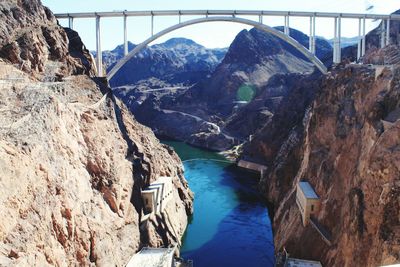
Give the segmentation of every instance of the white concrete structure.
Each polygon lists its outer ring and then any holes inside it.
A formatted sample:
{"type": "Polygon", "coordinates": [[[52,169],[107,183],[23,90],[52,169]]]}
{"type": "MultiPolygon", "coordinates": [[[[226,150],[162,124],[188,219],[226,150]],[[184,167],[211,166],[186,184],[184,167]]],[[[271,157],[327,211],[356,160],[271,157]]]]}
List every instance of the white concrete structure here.
{"type": "Polygon", "coordinates": [[[172,198],[173,191],[172,181],[172,177],[159,177],[156,181],[152,183],[145,189],[141,191],[143,201],[144,205],[144,214],[147,215],[153,213],[158,214],[162,213],[168,203],[172,198]]]}
{"type": "Polygon", "coordinates": [[[301,259],[293,258],[287,258],[285,262],[285,267],[322,267],[322,264],[318,261],[305,260],[301,259]]]}
{"type": "Polygon", "coordinates": [[[316,18],[332,18],[334,23],[334,31],[335,35],[334,46],[334,55],[333,59],[335,63],[339,63],[341,59],[340,49],[341,31],[341,19],[359,19],[359,27],[358,34],[359,38],[358,53],[358,58],[364,55],[366,46],[365,41],[365,23],[366,19],[386,21],[386,30],[382,25],[382,32],[381,36],[382,44],[388,45],[390,41],[390,20],[400,20],[400,15],[396,14],[389,15],[371,14],[338,13],[316,12],[269,11],[265,10],[166,10],[164,11],[123,11],[103,12],[71,13],[55,14],[57,19],[68,19],[70,28],[72,28],[74,19],[85,18],[96,18],[97,67],[99,76],[103,76],[102,60],[100,19],[104,17],[120,17],[123,19],[124,39],[124,49],[125,57],[107,74],[107,78],[111,79],[116,72],[132,57],[151,42],[165,34],[183,27],[199,23],[218,21],[232,22],[245,24],[253,26],[259,29],[272,34],[291,44],[310,60],[321,72],[326,73],[326,68],[315,55],[315,39],[316,18]],[[150,17],[151,21],[151,37],[139,44],[135,50],[127,54],[127,18],[132,16],[150,17]],[[310,17],[310,36],[308,49],[304,47],[295,40],[290,37],[290,17],[310,17]],[[154,35],[154,16],[178,16],[178,24],[165,29],[154,35]],[[282,33],[264,24],[263,25],[263,16],[279,16],[284,18],[284,32],[282,33]],[[182,16],[202,16],[202,18],[182,21],[182,16]],[[241,18],[238,16],[255,17],[256,19],[252,20],[241,18]]]}
{"type": "Polygon", "coordinates": [[[96,57],[96,63],[98,76],[103,77],[103,70],[102,57],[101,38],[101,33],[100,16],[96,16],[96,52],[97,50],[96,57]]]}
{"type": "Polygon", "coordinates": [[[172,248],[144,248],[133,256],[126,266],[129,267],[175,267],[175,263],[174,256],[176,250],[176,246],[172,248]]]}
{"type": "Polygon", "coordinates": [[[239,160],[239,163],[238,161],[237,166],[248,170],[254,171],[260,173],[260,175],[262,178],[267,170],[267,166],[263,165],[248,161],[244,160],[239,160]]]}
{"type": "Polygon", "coordinates": [[[314,215],[318,213],[320,208],[320,202],[319,198],[309,183],[304,181],[298,183],[296,193],[296,202],[298,206],[301,213],[303,225],[305,226],[308,225],[310,218],[311,215],[314,215]]]}

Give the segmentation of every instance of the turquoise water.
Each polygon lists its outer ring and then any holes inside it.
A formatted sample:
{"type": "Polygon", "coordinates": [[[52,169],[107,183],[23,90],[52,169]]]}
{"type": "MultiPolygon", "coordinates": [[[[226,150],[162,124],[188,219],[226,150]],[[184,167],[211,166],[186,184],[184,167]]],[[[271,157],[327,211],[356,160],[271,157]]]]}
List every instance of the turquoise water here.
{"type": "Polygon", "coordinates": [[[257,192],[257,178],[252,174],[240,171],[231,164],[224,161],[223,157],[217,154],[189,146],[181,142],[173,142],[164,142],[174,147],[184,163],[185,175],[191,189],[195,193],[194,212],[182,241],[181,256],[187,259],[194,259],[194,267],[266,267],[274,265],[274,252],[273,239],[270,220],[268,216],[268,211],[257,192]]]}

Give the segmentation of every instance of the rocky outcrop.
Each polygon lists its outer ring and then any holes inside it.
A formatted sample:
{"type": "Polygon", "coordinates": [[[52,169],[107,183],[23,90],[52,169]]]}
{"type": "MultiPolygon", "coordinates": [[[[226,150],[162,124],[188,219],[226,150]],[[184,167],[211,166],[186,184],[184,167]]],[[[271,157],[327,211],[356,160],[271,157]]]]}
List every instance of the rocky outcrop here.
{"type": "MultiPolygon", "coordinates": [[[[175,84],[180,83],[193,84],[203,79],[212,73],[217,65],[222,61],[227,49],[208,49],[200,45],[189,39],[181,38],[173,38],[163,43],[156,44],[146,48],[141,51],[124,65],[116,74],[110,82],[113,87],[136,84],[138,81],[151,78],[156,78],[166,82],[175,84]]],[[[117,61],[123,57],[123,44],[113,50],[104,52],[103,58],[107,68],[110,69],[115,65],[117,61]]],[[[128,46],[129,52],[136,46],[129,42],[128,46]]]]}
{"type": "MultiPolygon", "coordinates": [[[[14,59],[0,60],[0,195],[0,208],[3,217],[0,223],[0,266],[125,266],[132,255],[143,246],[166,246],[179,242],[186,228],[188,214],[192,212],[192,194],[183,175],[182,162],[172,149],[159,143],[150,129],[138,123],[126,107],[110,93],[110,89],[98,80],[85,75],[68,76],[68,74],[91,73],[91,59],[82,48],[82,44],[75,32],[63,29],[56,25],[51,12],[34,1],[8,1],[1,3],[4,15],[14,13],[20,15],[12,15],[17,22],[10,20],[6,26],[0,21],[0,28],[10,30],[14,26],[18,35],[21,24],[40,29],[41,23],[54,30],[49,36],[72,36],[73,40],[57,39],[52,43],[34,30],[14,40],[31,40],[33,46],[20,47],[21,43],[16,41],[9,54],[34,56],[22,60],[31,67],[21,70],[9,63],[14,59]],[[152,214],[144,221],[141,190],[161,176],[171,176],[173,184],[172,197],[161,214],[152,214]],[[50,63],[58,66],[57,71],[47,72],[46,68],[50,63]],[[7,13],[4,8],[8,8],[11,13],[7,13]],[[50,54],[56,49],[58,54],[50,54]]],[[[0,50],[10,49],[7,43],[0,50]]]]}
{"type": "Polygon", "coordinates": [[[71,30],[66,31],[58,25],[54,16],[48,8],[42,6],[39,0],[24,0],[20,1],[12,0],[0,2],[0,57],[15,65],[20,69],[42,80],[52,76],[58,79],[71,74],[81,74],[94,75],[94,69],[89,52],[85,49],[76,33],[71,30]]]}
{"type": "MultiPolygon", "coordinates": [[[[399,262],[399,218],[398,214],[399,198],[399,150],[400,121],[397,111],[400,105],[400,70],[398,65],[383,68],[364,65],[340,65],[318,83],[315,98],[311,106],[305,104],[298,110],[299,114],[286,115],[280,118],[272,118],[273,123],[254,139],[245,150],[245,154],[269,165],[268,173],[261,182],[266,196],[274,206],[274,216],[273,221],[275,245],[277,251],[285,249],[294,257],[320,260],[324,266],[375,266],[399,262]],[[322,239],[321,235],[310,225],[303,227],[299,210],[296,204],[296,185],[301,180],[307,180],[314,188],[321,200],[322,209],[315,219],[325,230],[330,239],[330,245],[322,239]]],[[[292,105],[304,101],[299,97],[291,101],[292,105]]]]}

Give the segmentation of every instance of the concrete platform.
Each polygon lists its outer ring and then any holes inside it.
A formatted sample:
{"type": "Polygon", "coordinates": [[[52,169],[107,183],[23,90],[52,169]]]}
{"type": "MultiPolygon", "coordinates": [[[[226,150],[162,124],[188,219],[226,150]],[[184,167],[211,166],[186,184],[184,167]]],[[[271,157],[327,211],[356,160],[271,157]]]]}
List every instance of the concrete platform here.
{"type": "Polygon", "coordinates": [[[305,260],[301,259],[293,258],[287,258],[285,262],[285,267],[322,267],[322,264],[318,261],[305,260]]]}
{"type": "Polygon", "coordinates": [[[237,164],[237,166],[245,169],[259,173],[260,173],[260,176],[263,177],[267,170],[267,166],[249,161],[243,160],[239,160],[237,164]]]}

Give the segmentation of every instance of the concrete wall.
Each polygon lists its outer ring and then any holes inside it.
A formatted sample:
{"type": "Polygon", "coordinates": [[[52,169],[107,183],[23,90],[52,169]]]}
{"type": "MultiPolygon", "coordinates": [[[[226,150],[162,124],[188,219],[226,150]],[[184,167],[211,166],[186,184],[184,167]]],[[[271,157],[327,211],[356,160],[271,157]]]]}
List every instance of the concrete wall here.
{"type": "Polygon", "coordinates": [[[261,178],[262,177],[266,171],[267,169],[268,168],[264,165],[259,164],[252,162],[243,160],[239,160],[239,161],[237,164],[237,166],[243,168],[260,173],[261,178]]]}
{"type": "Polygon", "coordinates": [[[170,177],[159,177],[155,182],[151,183],[149,187],[142,191],[142,197],[144,204],[145,210],[145,214],[154,213],[158,214],[162,212],[165,208],[169,201],[172,199],[173,195],[172,196],[173,191],[172,178],[170,177]]]}

